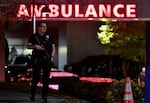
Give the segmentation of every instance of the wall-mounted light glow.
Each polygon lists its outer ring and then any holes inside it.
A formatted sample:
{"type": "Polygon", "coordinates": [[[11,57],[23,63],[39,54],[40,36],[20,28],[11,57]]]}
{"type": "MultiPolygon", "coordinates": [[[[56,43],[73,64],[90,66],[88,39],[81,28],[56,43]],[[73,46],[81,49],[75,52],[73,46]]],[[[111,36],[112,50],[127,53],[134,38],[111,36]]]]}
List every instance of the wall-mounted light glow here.
{"type": "Polygon", "coordinates": [[[112,29],[109,25],[101,25],[99,28],[99,32],[97,32],[97,36],[98,34],[97,38],[101,41],[102,44],[106,44],[110,43],[110,38],[113,38],[114,34],[112,31],[113,31],[113,27],[112,29]]]}
{"type": "Polygon", "coordinates": [[[100,21],[105,22],[109,21],[108,20],[108,18],[100,18],[100,21]]]}
{"type": "Polygon", "coordinates": [[[108,32],[113,31],[113,28],[109,27],[111,26],[105,25],[101,25],[101,27],[99,27],[99,30],[102,31],[110,31],[108,32]]]}

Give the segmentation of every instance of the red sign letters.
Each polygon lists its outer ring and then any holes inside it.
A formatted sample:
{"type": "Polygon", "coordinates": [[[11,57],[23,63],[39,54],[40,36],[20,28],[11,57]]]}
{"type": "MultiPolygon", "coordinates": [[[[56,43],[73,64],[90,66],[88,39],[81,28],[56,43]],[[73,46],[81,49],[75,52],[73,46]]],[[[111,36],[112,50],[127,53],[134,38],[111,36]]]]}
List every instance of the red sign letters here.
{"type": "Polygon", "coordinates": [[[110,4],[89,4],[85,6],[87,7],[82,7],[78,4],[63,4],[59,5],[57,4],[39,5],[34,5],[34,10],[33,7],[33,5],[30,5],[30,8],[26,8],[28,7],[24,4],[21,4],[19,7],[17,15],[18,18],[23,17],[32,17],[33,15],[33,9],[36,17],[41,18],[136,18],[136,4],[118,4],[114,5],[110,4]],[[45,7],[47,7],[49,11],[50,12],[45,12],[43,11],[45,7]]]}

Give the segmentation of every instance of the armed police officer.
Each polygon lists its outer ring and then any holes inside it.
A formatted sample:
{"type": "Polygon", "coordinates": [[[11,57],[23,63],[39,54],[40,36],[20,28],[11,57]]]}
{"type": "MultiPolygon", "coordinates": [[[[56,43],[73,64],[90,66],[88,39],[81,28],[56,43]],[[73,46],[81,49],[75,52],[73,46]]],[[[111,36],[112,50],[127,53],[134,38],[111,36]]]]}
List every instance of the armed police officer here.
{"type": "Polygon", "coordinates": [[[42,94],[42,101],[47,102],[48,88],[49,82],[50,70],[52,66],[53,56],[54,58],[55,52],[55,44],[53,39],[50,34],[49,34],[45,31],[47,30],[47,26],[46,22],[40,21],[37,26],[37,32],[29,37],[27,47],[29,49],[33,49],[32,54],[32,65],[33,71],[32,78],[31,93],[30,100],[33,101],[35,100],[35,95],[37,84],[39,81],[41,77],[41,70],[42,72],[42,78],[43,83],[42,94]]]}

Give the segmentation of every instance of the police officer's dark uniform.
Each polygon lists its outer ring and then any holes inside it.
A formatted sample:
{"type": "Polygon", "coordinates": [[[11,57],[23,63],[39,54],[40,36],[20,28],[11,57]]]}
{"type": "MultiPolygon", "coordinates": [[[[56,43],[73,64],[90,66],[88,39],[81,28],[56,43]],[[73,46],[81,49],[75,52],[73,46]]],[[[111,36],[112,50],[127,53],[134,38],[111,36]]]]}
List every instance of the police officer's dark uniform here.
{"type": "Polygon", "coordinates": [[[41,77],[41,69],[43,74],[42,76],[43,80],[42,78],[43,85],[42,92],[42,99],[46,99],[44,100],[47,101],[48,89],[49,79],[51,64],[50,66],[50,61],[52,49],[52,44],[54,44],[54,42],[52,38],[49,34],[45,33],[44,35],[40,35],[39,33],[36,33],[32,35],[29,38],[28,43],[32,43],[32,45],[39,45],[45,49],[43,50],[41,50],[33,49],[32,54],[32,62],[33,74],[32,81],[31,92],[31,96],[30,98],[33,102],[34,100],[34,98],[36,90],[37,84],[39,81],[41,77]],[[48,52],[48,56],[47,54],[48,52]]]}

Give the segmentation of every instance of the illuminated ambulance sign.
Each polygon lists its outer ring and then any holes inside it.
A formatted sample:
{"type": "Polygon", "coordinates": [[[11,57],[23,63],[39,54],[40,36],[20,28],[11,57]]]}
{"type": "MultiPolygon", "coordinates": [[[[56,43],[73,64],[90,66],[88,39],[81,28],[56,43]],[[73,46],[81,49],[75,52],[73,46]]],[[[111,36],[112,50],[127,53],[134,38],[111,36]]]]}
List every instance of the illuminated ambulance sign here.
{"type": "MultiPolygon", "coordinates": [[[[89,4],[84,7],[84,8],[78,4],[50,4],[46,5],[34,5],[34,13],[36,17],[41,18],[135,18],[137,17],[136,10],[136,4],[115,4],[117,5],[111,4],[89,4]],[[44,8],[46,8],[46,6],[49,12],[43,12],[44,8]]],[[[19,7],[17,15],[18,18],[23,17],[32,17],[33,15],[33,5],[30,5],[29,9],[25,4],[21,4],[19,7]]]]}

